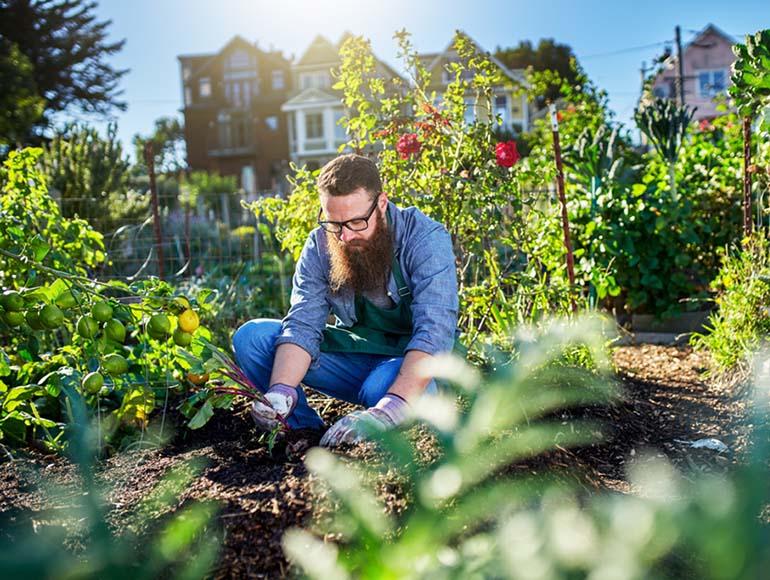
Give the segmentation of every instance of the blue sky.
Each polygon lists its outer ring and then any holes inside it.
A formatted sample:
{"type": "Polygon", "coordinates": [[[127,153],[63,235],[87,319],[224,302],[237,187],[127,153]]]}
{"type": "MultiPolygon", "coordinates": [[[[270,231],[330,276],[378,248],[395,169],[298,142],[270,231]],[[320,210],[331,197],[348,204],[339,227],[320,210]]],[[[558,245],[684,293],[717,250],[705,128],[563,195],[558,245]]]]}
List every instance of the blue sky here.
{"type": "Polygon", "coordinates": [[[592,81],[609,93],[610,106],[628,127],[640,88],[640,65],[660,54],[667,42],[673,47],[675,25],[681,25],[684,43],[710,22],[738,38],[770,26],[770,0],[667,0],[628,1],[558,0],[314,0],[98,0],[97,18],[110,19],[109,40],[127,39],[123,50],[110,61],[115,67],[132,69],[121,82],[129,111],[117,115],[119,135],[128,151],[134,133],[150,134],[156,118],[179,114],[182,100],[178,55],[216,52],[237,34],[265,48],[273,47],[298,58],[318,32],[336,42],[345,30],[368,37],[377,56],[397,66],[393,32],[406,27],[416,48],[422,52],[438,52],[448,45],[455,29],[462,29],[487,50],[516,45],[525,38],[536,44],[543,37],[570,45],[592,81]]]}

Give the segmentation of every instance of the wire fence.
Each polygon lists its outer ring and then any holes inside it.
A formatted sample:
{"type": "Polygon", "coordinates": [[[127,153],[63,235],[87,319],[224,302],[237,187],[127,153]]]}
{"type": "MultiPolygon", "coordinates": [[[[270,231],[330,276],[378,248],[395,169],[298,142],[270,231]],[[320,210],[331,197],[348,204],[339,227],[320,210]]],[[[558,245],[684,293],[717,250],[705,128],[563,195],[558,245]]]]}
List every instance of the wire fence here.
{"type": "Polygon", "coordinates": [[[195,207],[187,207],[180,203],[176,191],[154,193],[150,190],[143,194],[133,194],[127,198],[107,204],[103,200],[70,197],[58,200],[63,215],[84,218],[95,229],[103,234],[108,259],[104,266],[95,274],[104,279],[136,280],[157,277],[170,281],[217,272],[227,274],[245,264],[258,263],[265,251],[273,251],[275,245],[266,224],[257,220],[252,212],[242,207],[241,202],[254,202],[258,197],[273,196],[273,192],[250,194],[235,192],[199,195],[195,207]]]}

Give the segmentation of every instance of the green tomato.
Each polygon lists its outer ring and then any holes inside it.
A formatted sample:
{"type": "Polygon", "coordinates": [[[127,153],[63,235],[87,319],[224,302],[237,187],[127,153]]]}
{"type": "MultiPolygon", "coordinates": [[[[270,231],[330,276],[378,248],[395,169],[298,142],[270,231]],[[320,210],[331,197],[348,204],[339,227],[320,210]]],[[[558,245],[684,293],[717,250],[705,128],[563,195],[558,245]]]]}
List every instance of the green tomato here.
{"type": "Polygon", "coordinates": [[[126,329],[124,325],[119,321],[115,319],[111,319],[105,326],[105,334],[107,338],[116,342],[122,343],[125,339],[126,335],[126,329]]]}
{"type": "Polygon", "coordinates": [[[189,346],[192,340],[192,334],[186,332],[180,328],[176,328],[173,334],[173,340],[176,345],[183,347],[189,346]]]}
{"type": "Polygon", "coordinates": [[[44,327],[52,330],[60,327],[64,319],[63,313],[57,305],[47,304],[41,310],[39,314],[39,318],[44,327]]]}
{"type": "Polygon", "coordinates": [[[115,353],[105,356],[102,362],[102,368],[111,375],[119,375],[125,373],[128,369],[128,362],[122,355],[115,353]]]}
{"type": "Polygon", "coordinates": [[[91,314],[94,319],[98,322],[105,322],[109,321],[112,317],[113,313],[113,308],[109,303],[105,301],[101,301],[94,304],[91,309],[91,314]]]}
{"type": "Polygon", "coordinates": [[[3,293],[1,301],[0,302],[7,312],[19,312],[23,310],[24,306],[24,301],[21,295],[16,290],[8,290],[3,293]]]}
{"type": "Polygon", "coordinates": [[[99,326],[97,322],[90,316],[85,315],[80,317],[77,323],[77,330],[78,334],[85,338],[93,338],[97,334],[99,330],[99,326]]]}
{"type": "Polygon", "coordinates": [[[25,320],[24,313],[20,312],[12,311],[7,311],[2,315],[4,321],[8,326],[13,328],[21,325],[25,320]]]}
{"type": "Polygon", "coordinates": [[[170,331],[171,325],[169,318],[164,314],[154,314],[149,320],[147,324],[147,331],[150,336],[157,339],[162,339],[166,338],[170,331]]]}
{"type": "Polygon", "coordinates": [[[25,319],[28,325],[34,330],[43,330],[45,327],[40,319],[40,315],[39,311],[30,309],[32,310],[28,310],[25,316],[25,319]]]}
{"type": "Polygon", "coordinates": [[[99,392],[104,383],[104,378],[102,374],[98,372],[91,372],[85,376],[82,382],[83,391],[88,394],[95,394],[99,392]]]}

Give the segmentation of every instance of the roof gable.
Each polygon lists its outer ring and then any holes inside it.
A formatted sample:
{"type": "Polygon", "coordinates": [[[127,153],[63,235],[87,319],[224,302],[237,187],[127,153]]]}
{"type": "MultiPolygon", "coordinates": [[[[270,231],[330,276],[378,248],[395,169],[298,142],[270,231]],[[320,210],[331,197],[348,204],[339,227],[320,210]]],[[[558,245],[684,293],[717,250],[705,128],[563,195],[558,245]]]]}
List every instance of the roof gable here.
{"type": "MultiPolygon", "coordinates": [[[[466,33],[460,30],[459,34],[463,35],[473,46],[478,53],[485,56],[499,69],[501,73],[512,81],[520,83],[524,82],[523,70],[511,70],[506,66],[490,52],[486,50],[477,42],[466,33]]],[[[440,68],[444,61],[449,57],[458,55],[455,48],[455,40],[454,36],[445,49],[438,53],[419,55],[420,60],[425,64],[427,72],[432,75],[438,66],[440,68]]],[[[443,75],[443,69],[438,74],[443,75]]]]}
{"type": "Polygon", "coordinates": [[[297,63],[298,66],[308,66],[326,64],[339,62],[339,58],[338,49],[329,41],[319,33],[297,63]]]}

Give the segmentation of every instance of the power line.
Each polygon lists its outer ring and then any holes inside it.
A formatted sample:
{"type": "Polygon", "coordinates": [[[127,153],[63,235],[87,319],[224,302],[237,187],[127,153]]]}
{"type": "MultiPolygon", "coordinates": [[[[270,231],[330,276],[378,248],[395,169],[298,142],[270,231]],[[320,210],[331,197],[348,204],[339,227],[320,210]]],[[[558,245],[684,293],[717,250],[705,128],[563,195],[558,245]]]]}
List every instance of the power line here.
{"type": "Polygon", "coordinates": [[[645,45],[627,48],[604,53],[599,53],[577,57],[581,60],[610,56],[643,50],[671,44],[673,40],[662,41],[645,45]]]}

